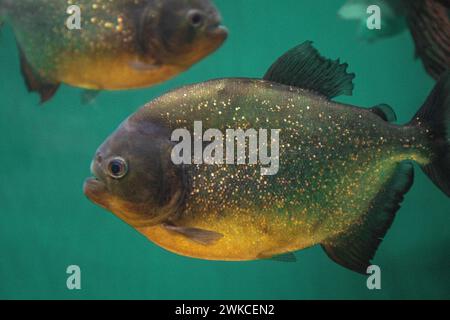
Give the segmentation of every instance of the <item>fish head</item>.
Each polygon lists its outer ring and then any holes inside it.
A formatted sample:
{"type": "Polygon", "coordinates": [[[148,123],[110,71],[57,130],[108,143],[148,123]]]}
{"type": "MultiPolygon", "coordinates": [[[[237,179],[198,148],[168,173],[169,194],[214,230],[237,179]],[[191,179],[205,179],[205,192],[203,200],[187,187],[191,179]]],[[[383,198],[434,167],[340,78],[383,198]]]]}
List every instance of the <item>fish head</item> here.
{"type": "Polygon", "coordinates": [[[153,10],[144,11],[142,14],[146,15],[142,21],[148,21],[143,26],[145,35],[143,41],[147,41],[146,46],[153,47],[152,53],[156,55],[158,60],[164,64],[175,65],[185,69],[212,53],[221,46],[228,36],[228,31],[222,24],[222,19],[220,13],[210,0],[164,0],[158,10],[159,19],[155,19],[153,10]],[[158,39],[155,44],[155,38],[158,39]]]}
{"type": "Polygon", "coordinates": [[[171,161],[170,154],[171,147],[170,136],[164,127],[154,123],[141,123],[128,119],[99,147],[91,163],[91,170],[93,177],[86,179],[83,189],[86,196],[96,204],[110,211],[135,228],[155,225],[161,223],[178,210],[183,199],[184,193],[181,172],[171,161]]]}

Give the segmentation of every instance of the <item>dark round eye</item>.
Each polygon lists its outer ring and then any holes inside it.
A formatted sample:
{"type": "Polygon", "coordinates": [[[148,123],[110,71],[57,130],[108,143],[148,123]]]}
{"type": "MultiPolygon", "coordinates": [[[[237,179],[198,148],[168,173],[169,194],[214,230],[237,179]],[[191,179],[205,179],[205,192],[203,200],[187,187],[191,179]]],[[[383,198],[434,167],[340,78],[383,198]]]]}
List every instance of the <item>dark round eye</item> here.
{"type": "Polygon", "coordinates": [[[197,10],[190,10],[187,15],[190,23],[193,27],[199,27],[203,25],[204,21],[204,17],[203,13],[197,10]]]}
{"type": "Polygon", "coordinates": [[[127,174],[128,168],[126,161],[122,158],[118,157],[111,159],[108,165],[108,172],[111,177],[115,179],[119,179],[124,177],[127,174]]]}

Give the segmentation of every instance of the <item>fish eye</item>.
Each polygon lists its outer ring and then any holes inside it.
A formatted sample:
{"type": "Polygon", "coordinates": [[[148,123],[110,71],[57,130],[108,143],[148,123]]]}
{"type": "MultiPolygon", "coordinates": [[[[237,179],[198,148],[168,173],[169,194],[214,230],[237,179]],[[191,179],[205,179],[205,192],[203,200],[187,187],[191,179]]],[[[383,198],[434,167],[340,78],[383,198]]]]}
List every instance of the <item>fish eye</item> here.
{"type": "Polygon", "coordinates": [[[197,28],[203,25],[204,21],[204,16],[202,12],[198,10],[190,10],[187,15],[189,21],[192,26],[197,28]]]}
{"type": "Polygon", "coordinates": [[[124,177],[127,174],[128,170],[128,166],[126,162],[123,158],[118,157],[114,157],[116,158],[111,159],[108,164],[108,174],[114,179],[120,179],[124,177]]]}

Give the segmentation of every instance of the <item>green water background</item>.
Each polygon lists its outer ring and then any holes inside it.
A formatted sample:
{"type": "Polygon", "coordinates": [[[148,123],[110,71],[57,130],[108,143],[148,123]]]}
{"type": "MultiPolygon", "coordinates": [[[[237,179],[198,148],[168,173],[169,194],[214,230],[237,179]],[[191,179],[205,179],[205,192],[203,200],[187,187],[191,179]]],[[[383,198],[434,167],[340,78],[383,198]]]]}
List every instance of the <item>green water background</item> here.
{"type": "Polygon", "coordinates": [[[219,51],[177,78],[158,86],[143,90],[102,93],[92,105],[81,105],[79,89],[63,86],[54,99],[43,107],[38,106],[38,96],[27,92],[19,70],[18,54],[11,28],[2,29],[0,43],[0,298],[51,298],[74,299],[83,298],[184,299],[333,299],[450,298],[449,224],[450,202],[417,168],[415,182],[374,260],[382,268],[382,290],[374,291],[367,290],[365,277],[347,270],[332,262],[319,246],[296,253],[297,263],[284,263],[268,261],[240,262],[211,262],[177,256],[157,247],[113,215],[88,201],[82,193],[83,180],[89,175],[89,164],[96,149],[121,121],[140,106],[170,89],[182,85],[222,77],[261,77],[272,62],[288,49],[306,40],[312,40],[323,55],[348,62],[351,71],[356,73],[354,96],[337,100],[368,107],[380,103],[388,103],[394,107],[401,123],[407,122],[426,98],[434,82],[425,72],[420,62],[414,59],[414,46],[408,31],[393,38],[369,44],[358,40],[356,22],[340,20],[336,14],[343,1],[313,0],[215,0],[231,33],[229,39],[219,51]],[[69,291],[66,287],[66,267],[73,264],[80,265],[82,272],[82,291],[69,291]]]}

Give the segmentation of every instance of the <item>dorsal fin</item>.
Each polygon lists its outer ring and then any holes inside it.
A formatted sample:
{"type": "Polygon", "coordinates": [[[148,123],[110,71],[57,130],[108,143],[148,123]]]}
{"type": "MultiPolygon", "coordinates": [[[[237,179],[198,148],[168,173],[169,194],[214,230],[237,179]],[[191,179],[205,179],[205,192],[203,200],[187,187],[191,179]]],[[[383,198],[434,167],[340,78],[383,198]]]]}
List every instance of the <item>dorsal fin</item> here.
{"type": "Polygon", "coordinates": [[[338,60],[334,61],[324,58],[320,54],[312,45],[312,41],[308,41],[290,50],[278,59],[269,69],[263,78],[265,80],[298,87],[311,90],[324,95],[329,98],[332,98],[341,95],[352,95],[354,85],[352,81],[356,75],[352,73],[347,73],[347,64],[341,64],[338,60]]]}
{"type": "Polygon", "coordinates": [[[371,265],[371,260],[374,256],[380,244],[391,225],[403,199],[404,194],[408,192],[413,182],[414,173],[412,164],[407,162],[399,164],[398,168],[384,187],[376,196],[371,203],[369,210],[362,218],[361,223],[356,225],[347,232],[322,243],[322,247],[330,258],[337,263],[349,269],[366,275],[367,267],[371,265]]]}
{"type": "Polygon", "coordinates": [[[390,123],[396,122],[397,121],[397,117],[392,107],[386,104],[380,104],[369,109],[373,112],[373,113],[379,116],[384,120],[390,123]]]}

